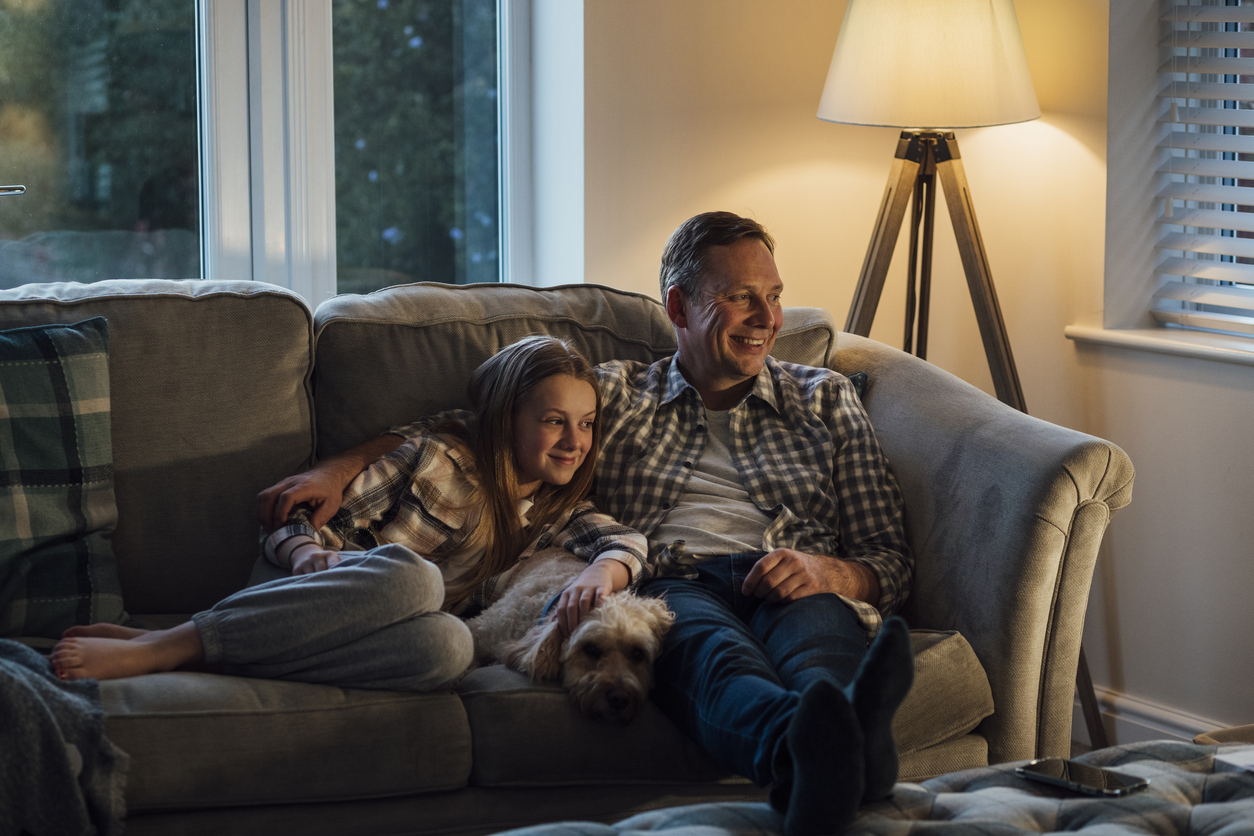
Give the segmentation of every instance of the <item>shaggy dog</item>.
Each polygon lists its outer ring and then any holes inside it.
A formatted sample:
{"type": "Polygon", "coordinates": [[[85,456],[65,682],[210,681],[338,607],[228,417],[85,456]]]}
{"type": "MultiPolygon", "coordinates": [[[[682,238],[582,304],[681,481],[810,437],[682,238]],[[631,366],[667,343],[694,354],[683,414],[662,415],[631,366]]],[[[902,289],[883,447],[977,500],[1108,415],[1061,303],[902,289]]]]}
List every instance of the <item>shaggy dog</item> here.
{"type": "Polygon", "coordinates": [[[476,658],[483,664],[497,659],[539,681],[558,680],[569,692],[573,703],[589,718],[626,725],[636,716],[652,685],[652,664],[661,649],[661,638],[673,623],[674,615],[659,599],[638,597],[624,590],[606,597],[582,620],[569,639],[562,636],[554,612],[544,612],[549,604],[588,564],[560,547],[542,550],[519,564],[500,599],[478,616],[466,622],[475,639],[476,658]]]}

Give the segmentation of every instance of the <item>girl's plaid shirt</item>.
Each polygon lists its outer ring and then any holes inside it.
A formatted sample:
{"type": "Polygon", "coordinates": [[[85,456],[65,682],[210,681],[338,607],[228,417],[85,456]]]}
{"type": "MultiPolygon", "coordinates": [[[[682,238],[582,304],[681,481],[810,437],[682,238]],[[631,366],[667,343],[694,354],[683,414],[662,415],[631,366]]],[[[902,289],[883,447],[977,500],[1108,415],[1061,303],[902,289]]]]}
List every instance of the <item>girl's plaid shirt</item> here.
{"type": "MultiPolygon", "coordinates": [[[[467,501],[474,484],[474,462],[468,451],[437,436],[424,434],[410,439],[357,476],[345,492],[342,506],[325,527],[316,530],[310,523],[311,510],[306,506],[297,506],[284,526],[263,539],[265,558],[277,564],[274,551],[278,544],[295,535],[306,535],[325,547],[345,551],[364,551],[389,543],[400,543],[436,563],[461,549],[477,525],[483,505],[467,501]]],[[[627,564],[633,584],[653,575],[647,563],[647,544],[643,536],[604,514],[587,500],[537,533],[523,555],[542,547],[561,547],[590,562],[606,553],[627,564]]],[[[476,603],[485,606],[493,601],[503,573],[485,582],[473,596],[476,603]]]]}

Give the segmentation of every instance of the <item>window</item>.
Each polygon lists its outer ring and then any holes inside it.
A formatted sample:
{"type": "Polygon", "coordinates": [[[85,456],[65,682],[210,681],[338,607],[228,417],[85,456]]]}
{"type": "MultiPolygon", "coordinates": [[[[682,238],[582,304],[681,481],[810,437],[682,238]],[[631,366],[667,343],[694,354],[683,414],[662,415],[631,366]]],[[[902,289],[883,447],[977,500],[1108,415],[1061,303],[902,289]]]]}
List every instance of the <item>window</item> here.
{"type": "Polygon", "coordinates": [[[506,269],[513,281],[531,281],[532,221],[549,204],[531,197],[528,40],[531,3],[521,0],[10,0],[0,3],[0,184],[26,184],[25,196],[0,196],[0,285],[122,277],[248,279],[291,287],[313,305],[338,292],[360,292],[407,281],[498,282],[506,269]],[[506,224],[501,204],[516,206],[519,223],[506,224]],[[502,131],[499,110],[516,114],[502,131]],[[511,65],[498,72],[498,54],[511,65]]]}
{"type": "Polygon", "coordinates": [[[1161,165],[1156,172],[1161,182],[1158,242],[1160,285],[1154,296],[1153,318],[1167,326],[1254,335],[1254,4],[1242,5],[1240,0],[1212,0],[1185,2],[1164,3],[1160,25],[1159,118],[1161,165]]]}
{"type": "Polygon", "coordinates": [[[338,292],[367,292],[391,284],[418,281],[461,283],[499,281],[498,184],[497,23],[496,0],[332,0],[335,123],[336,276],[338,292]]]}
{"type": "Polygon", "coordinates": [[[26,185],[26,194],[0,197],[0,288],[49,281],[95,281],[108,278],[196,278],[201,275],[197,124],[196,7],[194,0],[51,0],[0,4],[0,184],[26,185]]]}

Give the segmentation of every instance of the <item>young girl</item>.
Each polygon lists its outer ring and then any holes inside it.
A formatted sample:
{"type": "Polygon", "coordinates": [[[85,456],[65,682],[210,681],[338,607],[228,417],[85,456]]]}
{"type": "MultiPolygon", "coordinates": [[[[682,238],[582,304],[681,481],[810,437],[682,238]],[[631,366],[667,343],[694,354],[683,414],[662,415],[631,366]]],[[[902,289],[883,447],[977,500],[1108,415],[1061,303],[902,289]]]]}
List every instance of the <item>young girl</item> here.
{"type": "Polygon", "coordinates": [[[218,665],[228,674],[381,689],[428,690],[451,684],[472,662],[473,642],[466,626],[456,615],[490,604],[515,564],[538,548],[561,546],[589,561],[589,567],[566,589],[558,605],[575,614],[646,574],[647,543],[641,534],[614,522],[583,499],[591,485],[600,433],[600,398],[589,362],[564,342],[550,337],[529,337],[501,350],[477,369],[468,388],[476,415],[474,426],[447,422],[404,444],[359,475],[346,490],[342,509],[319,531],[309,525],[309,509],[300,505],[264,543],[264,555],[293,575],[240,591],[173,629],[148,631],[103,624],[70,628],[51,654],[53,668],[62,679],[126,677],[200,663],[218,665]]]}

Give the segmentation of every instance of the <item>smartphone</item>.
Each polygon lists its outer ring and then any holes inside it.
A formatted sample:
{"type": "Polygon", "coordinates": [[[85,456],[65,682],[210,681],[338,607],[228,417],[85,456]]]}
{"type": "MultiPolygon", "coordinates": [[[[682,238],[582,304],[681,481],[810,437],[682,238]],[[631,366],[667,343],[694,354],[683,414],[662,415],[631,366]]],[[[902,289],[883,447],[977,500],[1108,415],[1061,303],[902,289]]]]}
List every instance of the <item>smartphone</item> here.
{"type": "Polygon", "coordinates": [[[1123,796],[1145,789],[1148,785],[1148,781],[1139,777],[1059,758],[1036,759],[1015,769],[1016,773],[1024,778],[1070,789],[1086,794],[1100,796],[1123,796]]]}

